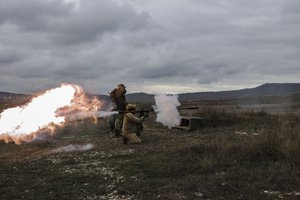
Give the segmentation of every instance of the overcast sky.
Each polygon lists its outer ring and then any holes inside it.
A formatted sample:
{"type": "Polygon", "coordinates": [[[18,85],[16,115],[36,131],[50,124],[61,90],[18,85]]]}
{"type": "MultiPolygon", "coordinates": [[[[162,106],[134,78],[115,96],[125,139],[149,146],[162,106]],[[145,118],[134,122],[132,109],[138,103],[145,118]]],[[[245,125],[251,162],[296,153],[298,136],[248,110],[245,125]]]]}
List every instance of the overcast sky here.
{"type": "Polygon", "coordinates": [[[294,0],[108,0],[0,0],[0,91],[24,93],[34,93],[57,86],[64,82],[75,83],[84,87],[89,93],[106,94],[119,83],[124,83],[127,87],[128,92],[165,93],[174,93],[229,90],[254,87],[267,82],[300,82],[300,0],[294,0]]]}

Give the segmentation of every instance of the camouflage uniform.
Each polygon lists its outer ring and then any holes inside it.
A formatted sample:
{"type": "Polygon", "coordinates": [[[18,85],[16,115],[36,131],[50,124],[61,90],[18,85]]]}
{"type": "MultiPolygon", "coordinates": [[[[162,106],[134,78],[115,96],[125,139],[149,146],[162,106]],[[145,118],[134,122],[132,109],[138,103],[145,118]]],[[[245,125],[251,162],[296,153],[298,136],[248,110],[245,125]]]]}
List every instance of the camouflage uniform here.
{"type": "MultiPolygon", "coordinates": [[[[135,116],[132,112],[131,114],[130,111],[135,110],[135,105],[131,104],[128,104],[126,108],[127,108],[126,110],[130,112],[128,113],[126,113],[124,119],[123,123],[122,134],[125,138],[129,140],[131,144],[135,144],[142,143],[142,140],[139,138],[138,133],[140,134],[141,132],[141,128],[142,123],[144,120],[144,116],[140,117],[135,116]]],[[[127,141],[126,139],[125,141],[127,141]]],[[[124,140],[123,141],[124,143],[124,140]]]]}
{"type": "MultiPolygon", "coordinates": [[[[126,109],[127,103],[125,95],[126,92],[125,87],[123,84],[119,84],[118,87],[113,90],[110,94],[111,100],[115,103],[116,107],[114,110],[121,111],[125,111],[126,109]]],[[[122,113],[120,113],[116,115],[115,126],[114,132],[115,136],[120,136],[122,128],[123,118],[124,120],[124,114],[122,113]]]]}

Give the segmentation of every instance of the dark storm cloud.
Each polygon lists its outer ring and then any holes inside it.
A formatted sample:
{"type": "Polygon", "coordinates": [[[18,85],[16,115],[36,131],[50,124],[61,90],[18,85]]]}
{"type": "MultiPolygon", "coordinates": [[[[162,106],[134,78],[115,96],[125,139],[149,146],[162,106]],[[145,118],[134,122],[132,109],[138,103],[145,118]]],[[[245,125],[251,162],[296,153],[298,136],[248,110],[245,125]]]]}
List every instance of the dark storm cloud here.
{"type": "Polygon", "coordinates": [[[186,92],[190,91],[232,89],[255,86],[267,82],[299,82],[300,72],[300,29],[299,25],[300,15],[300,0],[256,0],[252,1],[244,0],[163,0],[159,1],[145,0],[65,0],[12,0],[8,1],[0,0],[0,80],[1,90],[27,92],[33,92],[44,87],[54,86],[63,82],[74,82],[82,85],[94,93],[105,93],[121,82],[125,83],[129,91],[186,92]]]}
{"type": "Polygon", "coordinates": [[[7,66],[21,60],[23,58],[20,55],[5,51],[0,50],[0,65],[7,66]]]}
{"type": "Polygon", "coordinates": [[[49,19],[65,15],[70,12],[71,7],[63,3],[63,1],[39,0],[21,0],[23,1],[16,0],[12,0],[8,1],[0,0],[0,23],[11,23],[16,25],[22,29],[28,30],[28,31],[44,29],[49,19]]]}
{"type": "Polygon", "coordinates": [[[200,75],[199,64],[197,60],[194,60],[194,63],[192,57],[189,57],[189,60],[186,60],[184,57],[180,58],[176,58],[176,55],[172,55],[171,57],[165,58],[163,62],[163,66],[159,66],[142,68],[142,67],[138,70],[134,70],[137,72],[137,76],[141,78],[152,79],[157,79],[169,77],[184,77],[195,76],[200,75]]]}
{"type": "Polygon", "coordinates": [[[125,5],[119,5],[111,1],[106,0],[104,1],[99,1],[93,0],[91,1],[82,1],[81,7],[74,11],[63,19],[55,20],[48,26],[54,30],[53,37],[57,42],[65,44],[72,44],[80,42],[84,42],[96,39],[100,35],[104,33],[109,32],[121,30],[127,30],[134,31],[139,28],[144,26],[147,22],[147,15],[143,13],[139,14],[135,12],[131,6],[125,5]]]}
{"type": "Polygon", "coordinates": [[[148,16],[144,13],[138,14],[128,4],[121,5],[109,0],[99,1],[95,0],[81,1],[80,7],[76,10],[72,4],[67,4],[60,0],[23,0],[25,1],[14,0],[8,1],[0,0],[0,22],[13,24],[26,31],[43,31],[48,33],[53,40],[59,44],[71,44],[93,40],[98,36],[106,32],[122,29],[134,30],[145,24],[148,16]]]}

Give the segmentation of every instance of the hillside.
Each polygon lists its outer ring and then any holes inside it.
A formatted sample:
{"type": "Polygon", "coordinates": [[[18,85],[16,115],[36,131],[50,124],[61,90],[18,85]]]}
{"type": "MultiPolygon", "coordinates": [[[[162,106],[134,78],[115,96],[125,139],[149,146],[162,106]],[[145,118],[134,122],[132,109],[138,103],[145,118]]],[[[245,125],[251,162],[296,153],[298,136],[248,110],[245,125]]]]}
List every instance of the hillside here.
{"type": "Polygon", "coordinates": [[[189,101],[198,100],[216,100],[233,99],[249,97],[275,96],[286,96],[295,94],[300,93],[300,83],[267,83],[260,86],[253,88],[229,91],[211,92],[206,92],[190,93],[180,94],[180,100],[182,101],[186,101],[191,100],[189,101]]]}
{"type": "MultiPolygon", "coordinates": [[[[187,101],[216,100],[214,101],[223,100],[233,100],[241,102],[248,102],[253,104],[258,103],[264,103],[272,101],[276,101],[276,103],[288,101],[295,101],[295,99],[299,99],[300,91],[300,83],[267,83],[260,86],[253,88],[249,88],[245,89],[228,91],[210,92],[184,93],[178,95],[181,102],[187,101]]],[[[8,93],[6,92],[0,92],[0,101],[2,105],[7,104],[12,104],[12,103],[17,105],[26,102],[30,97],[30,95],[8,93]]],[[[126,95],[128,102],[150,104],[154,104],[154,95],[145,93],[130,93],[126,95]]],[[[109,102],[109,97],[106,95],[88,95],[91,96],[96,96],[104,101],[109,102]]]]}
{"type": "Polygon", "coordinates": [[[17,106],[20,105],[24,104],[24,103],[28,102],[28,101],[31,97],[31,95],[22,94],[18,94],[5,92],[0,92],[0,110],[4,108],[17,106]]]}
{"type": "MultiPolygon", "coordinates": [[[[300,83],[267,83],[260,86],[254,88],[250,88],[238,90],[229,91],[209,92],[185,93],[179,94],[179,99],[181,102],[186,101],[210,100],[221,100],[234,99],[238,99],[242,101],[247,100],[253,102],[253,103],[262,101],[270,101],[275,99],[272,97],[277,97],[277,102],[279,98],[281,101],[285,101],[286,98],[291,98],[291,96],[297,96],[297,94],[300,94],[300,83]]],[[[150,94],[142,93],[133,93],[131,94],[127,94],[127,99],[129,102],[154,103],[154,95],[150,94]]]]}

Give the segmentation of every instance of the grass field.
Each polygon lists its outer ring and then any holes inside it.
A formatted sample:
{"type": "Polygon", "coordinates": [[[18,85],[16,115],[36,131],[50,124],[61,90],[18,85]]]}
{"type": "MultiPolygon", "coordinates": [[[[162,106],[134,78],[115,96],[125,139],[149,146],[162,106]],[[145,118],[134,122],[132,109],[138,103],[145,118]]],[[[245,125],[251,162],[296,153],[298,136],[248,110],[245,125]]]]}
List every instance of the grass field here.
{"type": "Polygon", "coordinates": [[[122,145],[122,139],[112,137],[107,120],[102,118],[97,125],[88,120],[69,123],[63,129],[57,130],[58,134],[50,140],[41,142],[20,145],[0,143],[0,199],[150,199],[242,199],[300,199],[300,116],[294,113],[282,114],[271,114],[263,111],[257,112],[249,111],[231,112],[218,106],[211,106],[184,114],[208,118],[212,120],[227,119],[233,123],[206,127],[192,131],[177,129],[168,129],[155,122],[155,114],[151,115],[146,120],[142,137],[144,143],[140,145],[122,145]],[[88,145],[93,148],[81,150],[74,148],[85,147],[88,145]]]}

